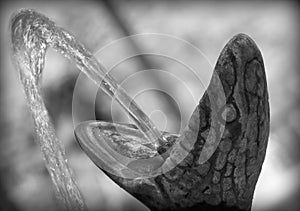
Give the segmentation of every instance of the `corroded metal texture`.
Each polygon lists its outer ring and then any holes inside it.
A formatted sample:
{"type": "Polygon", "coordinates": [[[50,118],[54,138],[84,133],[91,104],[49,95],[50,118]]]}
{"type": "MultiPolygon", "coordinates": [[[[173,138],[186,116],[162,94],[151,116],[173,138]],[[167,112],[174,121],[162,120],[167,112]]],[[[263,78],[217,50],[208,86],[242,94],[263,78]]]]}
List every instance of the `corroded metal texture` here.
{"type": "MultiPolygon", "coordinates": [[[[131,178],[126,178],[106,172],[114,181],[153,210],[250,210],[255,186],[261,170],[265,155],[269,132],[269,108],[267,86],[263,60],[260,52],[253,40],[244,34],[238,34],[229,41],[222,51],[218,60],[209,86],[195,110],[186,129],[176,141],[169,141],[173,142],[160,151],[166,152],[163,157],[164,161],[161,167],[161,173],[153,177],[145,178],[141,177],[131,178]],[[218,105],[218,93],[215,89],[217,81],[215,76],[218,76],[222,84],[226,99],[226,105],[218,105]],[[212,126],[212,119],[217,119],[219,123],[212,126]],[[213,113],[212,108],[217,109],[213,113]],[[210,148],[205,146],[215,146],[210,148]],[[209,156],[211,152],[213,148],[213,153],[209,156]],[[219,126],[224,128],[220,130],[219,126]]],[[[93,160],[99,167],[99,160],[93,160]]]]}

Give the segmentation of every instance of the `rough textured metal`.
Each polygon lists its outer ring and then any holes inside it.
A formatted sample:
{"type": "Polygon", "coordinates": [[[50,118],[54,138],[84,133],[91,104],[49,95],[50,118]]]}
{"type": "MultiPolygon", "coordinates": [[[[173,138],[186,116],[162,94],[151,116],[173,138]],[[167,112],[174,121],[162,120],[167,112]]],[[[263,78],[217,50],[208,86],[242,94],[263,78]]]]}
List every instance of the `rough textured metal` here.
{"type": "MultiPolygon", "coordinates": [[[[195,110],[186,129],[170,149],[170,153],[165,156],[161,169],[167,169],[171,166],[175,166],[171,171],[162,170],[162,174],[148,178],[125,179],[106,172],[114,181],[153,210],[250,210],[255,186],[262,167],[266,150],[269,132],[269,108],[267,86],[262,56],[254,41],[246,35],[238,34],[229,41],[222,51],[218,60],[209,86],[195,110]],[[205,143],[215,144],[219,135],[219,128],[212,126],[212,104],[217,102],[210,102],[209,93],[214,93],[215,82],[214,76],[218,75],[223,86],[226,98],[226,105],[217,109],[216,115],[225,126],[220,142],[212,155],[207,161],[203,162],[201,154],[211,149],[205,149],[205,143]],[[192,137],[197,137],[195,143],[192,137]]],[[[161,151],[168,151],[166,147],[161,151]]]]}

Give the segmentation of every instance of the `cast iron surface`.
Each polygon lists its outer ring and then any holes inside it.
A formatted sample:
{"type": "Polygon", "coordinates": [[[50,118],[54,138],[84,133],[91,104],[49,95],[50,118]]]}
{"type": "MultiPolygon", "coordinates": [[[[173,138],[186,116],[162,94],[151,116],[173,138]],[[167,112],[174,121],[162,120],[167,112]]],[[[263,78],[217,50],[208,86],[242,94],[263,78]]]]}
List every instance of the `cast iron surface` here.
{"type": "MultiPolygon", "coordinates": [[[[210,84],[195,110],[185,130],[179,137],[170,135],[168,139],[170,143],[160,148],[159,153],[148,150],[149,157],[157,155],[157,160],[150,162],[149,172],[159,168],[160,173],[152,177],[123,178],[128,173],[120,174],[115,174],[106,170],[106,165],[113,169],[114,165],[105,162],[100,158],[101,151],[95,152],[88,150],[87,144],[89,140],[81,134],[86,132],[84,128],[99,127],[104,123],[84,123],[75,133],[80,144],[87,154],[95,163],[98,167],[105,171],[110,178],[123,188],[141,201],[152,210],[250,210],[255,186],[259,176],[265,156],[268,139],[270,118],[266,78],[262,56],[254,41],[245,34],[237,34],[226,45],[219,56],[210,84]],[[218,100],[212,101],[210,96],[219,94],[215,89],[217,81],[213,78],[218,76],[222,84],[226,99],[226,106],[218,105],[218,100]],[[204,147],[206,143],[213,145],[217,143],[212,155],[207,161],[204,156],[210,153],[208,148],[204,147]],[[212,125],[212,118],[218,119],[219,123],[224,126],[224,131],[220,130],[217,124],[212,125]],[[212,108],[216,108],[218,110],[212,113],[212,108]]],[[[129,130],[135,130],[139,133],[132,125],[121,125],[129,130]]],[[[119,168],[129,168],[128,162],[119,168]]],[[[112,135],[107,137],[111,139],[112,135]]]]}

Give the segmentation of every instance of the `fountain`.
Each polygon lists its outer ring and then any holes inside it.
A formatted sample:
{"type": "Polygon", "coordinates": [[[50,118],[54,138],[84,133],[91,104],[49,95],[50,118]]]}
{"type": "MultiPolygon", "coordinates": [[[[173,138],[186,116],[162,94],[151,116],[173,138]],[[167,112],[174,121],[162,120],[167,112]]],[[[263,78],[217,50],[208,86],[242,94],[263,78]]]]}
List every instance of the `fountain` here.
{"type": "Polygon", "coordinates": [[[35,129],[44,159],[56,191],[56,196],[64,209],[73,210],[85,210],[85,204],[67,162],[64,150],[56,136],[43,101],[39,85],[45,61],[45,54],[48,47],[52,47],[67,58],[76,63],[77,67],[108,94],[116,99],[130,115],[137,125],[89,121],[79,124],[75,130],[77,140],[82,148],[94,163],[119,185],[140,200],[152,210],[184,210],[188,208],[195,210],[207,209],[212,210],[250,210],[255,186],[263,163],[266,150],[269,131],[269,109],[267,85],[262,56],[254,41],[246,35],[238,34],[229,41],[222,51],[215,68],[210,84],[191,117],[189,123],[181,135],[159,132],[147,116],[106,71],[104,67],[69,33],[44,16],[32,10],[21,10],[14,15],[11,22],[11,37],[14,63],[19,72],[29,106],[34,119],[35,129]]]}

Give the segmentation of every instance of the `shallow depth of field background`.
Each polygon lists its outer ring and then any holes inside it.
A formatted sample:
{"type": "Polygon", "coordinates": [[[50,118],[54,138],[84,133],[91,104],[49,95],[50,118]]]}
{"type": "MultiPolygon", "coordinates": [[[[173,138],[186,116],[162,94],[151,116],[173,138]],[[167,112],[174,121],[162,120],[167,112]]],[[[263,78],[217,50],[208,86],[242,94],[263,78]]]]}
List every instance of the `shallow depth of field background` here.
{"type": "MultiPolygon", "coordinates": [[[[300,183],[299,179],[300,167],[300,139],[299,59],[299,5],[290,1],[260,2],[232,1],[228,2],[210,1],[199,2],[193,1],[120,1],[110,4],[94,1],[55,1],[51,2],[27,1],[12,1],[1,4],[1,40],[0,103],[0,208],[8,210],[55,210],[55,201],[49,175],[44,166],[39,148],[34,138],[32,121],[17,74],[13,67],[10,59],[9,20],[12,13],[21,8],[32,8],[42,13],[73,34],[93,53],[114,41],[128,35],[144,33],[163,33],[178,37],[191,43],[205,54],[210,63],[214,65],[224,44],[234,35],[240,32],[250,35],[256,42],[263,54],[268,82],[271,112],[271,130],[265,162],[256,189],[253,204],[253,211],[299,210],[300,183]]],[[[45,71],[43,77],[43,94],[58,136],[65,147],[69,163],[74,172],[80,189],[90,210],[148,210],[143,205],[112,182],[97,168],[81,150],[74,138],[72,116],[72,96],[79,70],[59,54],[50,49],[47,54],[45,71]]],[[[142,92],[136,99],[149,115],[156,107],[165,114],[155,111],[151,117],[160,129],[177,132],[180,127],[180,116],[184,125],[196,103],[180,88],[178,83],[159,80],[160,75],[143,74],[138,80],[133,80],[125,88],[130,93],[136,93],[146,82],[159,90],[163,89],[176,96],[175,104],[168,96],[158,92],[142,92]],[[183,106],[182,111],[177,110],[176,103],[183,106]]],[[[165,71],[177,71],[188,76],[183,77],[192,92],[198,96],[203,92],[203,88],[188,75],[189,70],[166,58],[151,56],[137,56],[121,63],[114,68],[111,74],[120,82],[140,71],[147,69],[161,69],[165,71]]],[[[89,115],[94,102],[90,100],[89,95],[95,88],[87,79],[79,87],[76,104],[81,119],[94,119],[112,121],[111,110],[111,99],[101,91],[98,92],[95,103],[95,117],[89,115]]],[[[208,62],[195,57],[191,48],[168,46],[168,43],[141,43],[128,42],[126,48],[138,52],[143,52],[144,48],[164,48],[183,56],[187,56],[193,62],[204,62],[203,68],[207,67],[208,62]]],[[[99,54],[97,58],[108,64],[116,58],[118,51],[99,54]]],[[[127,116],[117,106],[113,112],[113,120],[128,122],[127,116]]],[[[209,73],[211,69],[202,69],[209,73]]]]}

